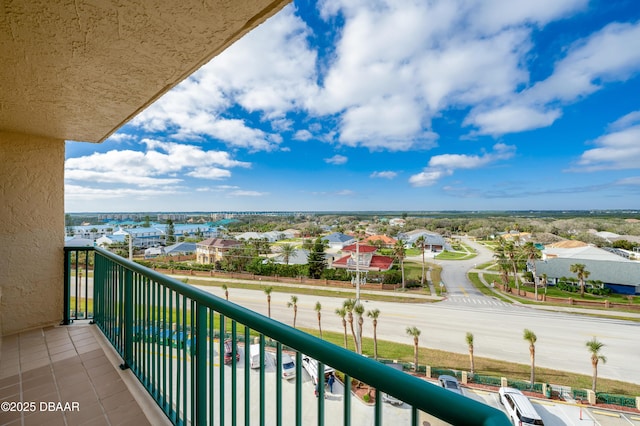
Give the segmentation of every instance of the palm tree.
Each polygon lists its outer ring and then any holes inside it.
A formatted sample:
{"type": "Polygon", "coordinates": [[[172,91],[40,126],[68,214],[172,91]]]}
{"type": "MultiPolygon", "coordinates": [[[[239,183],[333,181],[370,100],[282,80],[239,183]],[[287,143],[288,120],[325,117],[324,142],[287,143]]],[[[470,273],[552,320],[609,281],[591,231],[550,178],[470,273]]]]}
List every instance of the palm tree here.
{"type": "Polygon", "coordinates": [[[358,345],[356,349],[358,354],[362,354],[362,336],[363,324],[364,322],[363,317],[365,310],[364,306],[358,302],[354,307],[354,311],[358,318],[358,340],[357,338],[358,345]]]}
{"type": "Polygon", "coordinates": [[[402,280],[402,288],[405,289],[405,282],[404,263],[403,263],[405,256],[406,252],[403,240],[398,240],[395,244],[393,249],[393,253],[397,258],[400,264],[402,280]]]}
{"type": "Polygon", "coordinates": [[[538,292],[537,273],[535,261],[537,259],[540,257],[540,252],[533,242],[527,242],[522,248],[522,252],[524,256],[526,256],[528,262],[533,268],[533,276],[534,286],[535,300],[538,301],[538,292]]]}
{"type": "Polygon", "coordinates": [[[322,307],[320,302],[318,301],[317,301],[314,308],[317,313],[318,322],[320,338],[322,339],[321,317],[321,311],[322,307]]]}
{"type": "Polygon", "coordinates": [[[468,347],[469,351],[470,363],[470,373],[472,377],[474,374],[474,336],[472,333],[468,332],[466,334],[466,340],[468,347]]]}
{"type": "Polygon", "coordinates": [[[508,275],[507,271],[510,269],[513,274],[516,288],[519,295],[519,285],[517,271],[517,250],[514,242],[501,239],[494,255],[499,262],[501,270],[506,273],[507,281],[504,285],[508,285],[508,275]]]}
{"type": "Polygon", "coordinates": [[[515,286],[516,286],[517,293],[519,296],[519,284],[517,270],[518,253],[516,245],[513,241],[508,241],[505,245],[505,253],[511,263],[515,286]]]}
{"type": "Polygon", "coordinates": [[[287,307],[293,307],[294,316],[293,319],[293,325],[294,329],[296,327],[297,311],[297,305],[298,297],[294,295],[292,295],[290,299],[290,302],[287,302],[287,307]]]}
{"type": "Polygon", "coordinates": [[[534,332],[526,328],[523,335],[524,340],[529,342],[529,347],[531,363],[531,372],[530,381],[532,387],[535,380],[535,344],[537,340],[537,337],[534,332]]]}
{"type": "Polygon", "coordinates": [[[228,288],[227,284],[222,284],[222,286],[221,286],[224,291],[226,300],[229,300],[229,295],[228,288]]]}
{"type": "Polygon", "coordinates": [[[357,353],[358,347],[356,335],[353,324],[353,312],[355,305],[355,299],[346,299],[343,303],[343,307],[347,313],[347,320],[349,323],[354,343],[355,350],[357,353]]]}
{"type": "Polygon", "coordinates": [[[343,327],[344,329],[344,344],[345,350],[347,347],[347,325],[346,327],[347,322],[345,318],[347,314],[346,309],[344,308],[336,308],[335,313],[341,318],[343,327]]]}
{"type": "Polygon", "coordinates": [[[576,274],[580,284],[580,297],[584,296],[585,280],[590,276],[590,272],[586,270],[584,264],[573,264],[569,267],[571,272],[576,274]]]}
{"type": "Polygon", "coordinates": [[[273,290],[273,288],[272,286],[268,286],[263,289],[267,297],[268,312],[268,316],[270,319],[271,315],[271,294],[273,290]]]}
{"type": "Polygon", "coordinates": [[[418,367],[418,359],[419,337],[421,333],[419,329],[414,326],[410,327],[406,327],[406,333],[411,336],[413,337],[414,343],[414,364],[415,370],[417,373],[418,367]]]}
{"type": "Polygon", "coordinates": [[[500,271],[501,278],[506,290],[509,285],[509,279],[510,267],[507,256],[503,249],[503,244],[501,243],[496,249],[494,255],[500,271]]]}
{"type": "Polygon", "coordinates": [[[605,346],[602,342],[597,341],[597,340],[594,336],[593,339],[586,342],[586,346],[591,354],[591,361],[593,370],[592,385],[592,391],[596,393],[597,373],[598,362],[601,361],[604,363],[607,361],[605,356],[600,354],[600,350],[605,346]]]}
{"type": "Polygon", "coordinates": [[[367,312],[367,316],[371,318],[372,318],[373,329],[374,351],[374,359],[376,359],[376,361],[378,357],[377,346],[377,324],[378,318],[380,314],[380,310],[378,309],[373,309],[368,311],[367,312]]]}
{"type": "Polygon", "coordinates": [[[424,286],[425,276],[425,256],[426,240],[424,235],[421,235],[414,243],[414,247],[420,249],[422,254],[422,265],[421,286],[425,287],[424,286]]]}
{"type": "Polygon", "coordinates": [[[290,244],[286,243],[288,244],[282,244],[280,247],[280,251],[283,257],[283,259],[286,265],[290,264],[289,263],[290,258],[296,250],[294,244],[290,244]]]}

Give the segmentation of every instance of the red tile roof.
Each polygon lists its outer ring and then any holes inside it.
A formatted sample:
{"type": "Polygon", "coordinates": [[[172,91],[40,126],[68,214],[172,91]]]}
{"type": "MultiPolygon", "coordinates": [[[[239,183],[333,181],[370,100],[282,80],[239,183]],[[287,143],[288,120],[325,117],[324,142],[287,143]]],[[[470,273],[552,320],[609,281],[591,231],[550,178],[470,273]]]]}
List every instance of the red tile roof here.
{"type": "MultiPolygon", "coordinates": [[[[394,259],[391,257],[379,255],[372,255],[371,261],[368,266],[363,266],[363,271],[386,271],[390,269],[393,264],[394,259]]],[[[351,255],[346,255],[332,262],[332,266],[339,268],[348,268],[348,261],[351,257],[351,255]]]]}
{"type": "Polygon", "coordinates": [[[356,244],[354,244],[343,247],[342,251],[345,252],[351,252],[355,253],[357,251],[360,253],[371,253],[377,251],[377,248],[373,246],[361,244],[360,243],[358,249],[356,249],[356,244]]]}
{"type": "Polygon", "coordinates": [[[375,241],[382,241],[383,244],[388,245],[393,245],[395,244],[397,240],[391,237],[384,235],[373,235],[364,239],[363,242],[366,243],[370,244],[374,242],[375,241]]]}

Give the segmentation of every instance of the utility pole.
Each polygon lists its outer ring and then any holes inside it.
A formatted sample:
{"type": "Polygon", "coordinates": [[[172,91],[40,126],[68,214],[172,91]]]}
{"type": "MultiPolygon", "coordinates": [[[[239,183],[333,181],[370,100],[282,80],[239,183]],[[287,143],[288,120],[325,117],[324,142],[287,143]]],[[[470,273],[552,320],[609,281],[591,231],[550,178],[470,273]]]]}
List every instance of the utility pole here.
{"type": "MultiPolygon", "coordinates": [[[[355,306],[358,306],[360,303],[360,285],[361,281],[360,274],[360,268],[359,245],[359,241],[356,241],[356,299],[355,306]]],[[[360,354],[362,353],[361,346],[360,338],[361,334],[361,326],[359,322],[357,322],[357,331],[356,335],[357,347],[359,350],[360,354]]]]}
{"type": "Polygon", "coordinates": [[[129,233],[129,261],[133,261],[133,237],[131,233],[129,233]]]}

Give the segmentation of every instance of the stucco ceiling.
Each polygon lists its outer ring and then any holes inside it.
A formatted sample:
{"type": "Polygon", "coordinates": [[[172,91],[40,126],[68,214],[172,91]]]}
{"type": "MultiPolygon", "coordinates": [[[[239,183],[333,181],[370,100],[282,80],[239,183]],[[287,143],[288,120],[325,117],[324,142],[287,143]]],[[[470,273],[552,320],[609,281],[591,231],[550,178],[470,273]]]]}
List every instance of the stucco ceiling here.
{"type": "Polygon", "coordinates": [[[3,0],[0,4],[0,130],[24,133],[60,139],[96,142],[103,140],[152,102],[253,28],[281,9],[289,0],[48,0],[3,0]]]}

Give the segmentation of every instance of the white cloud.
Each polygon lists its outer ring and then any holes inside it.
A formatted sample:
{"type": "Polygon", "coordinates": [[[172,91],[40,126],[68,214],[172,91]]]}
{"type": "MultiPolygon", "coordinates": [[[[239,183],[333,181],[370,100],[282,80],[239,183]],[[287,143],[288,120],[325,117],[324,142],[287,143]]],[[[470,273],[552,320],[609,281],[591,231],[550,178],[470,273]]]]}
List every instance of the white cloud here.
{"type": "Polygon", "coordinates": [[[444,177],[453,175],[455,169],[473,169],[483,167],[502,160],[506,160],[512,158],[515,153],[515,147],[499,143],[493,146],[494,151],[480,155],[445,154],[441,155],[433,156],[430,160],[427,167],[421,172],[410,177],[409,183],[414,186],[431,186],[444,177]]]}
{"type": "Polygon", "coordinates": [[[575,166],[568,170],[586,172],[606,170],[640,169],[640,113],[636,111],[626,115],[610,125],[611,132],[600,137],[592,143],[598,147],[586,151],[583,153],[575,166]]]}
{"type": "Polygon", "coordinates": [[[141,176],[133,174],[123,174],[117,171],[99,171],[74,169],[65,171],[65,179],[69,181],[94,182],[99,183],[112,183],[132,185],[143,187],[148,187],[162,185],[179,184],[183,179],[171,178],[156,178],[149,176],[141,176]]]}
{"type": "Polygon", "coordinates": [[[348,160],[348,158],[344,156],[340,155],[334,155],[333,157],[327,158],[324,161],[327,163],[335,165],[340,165],[345,164],[348,160]]]}
{"type": "Polygon", "coordinates": [[[187,173],[187,175],[193,177],[203,179],[207,179],[216,180],[223,179],[231,177],[231,173],[229,170],[212,167],[207,168],[199,167],[191,172],[187,173]]]}
{"type": "Polygon", "coordinates": [[[371,173],[370,178],[379,178],[392,179],[396,177],[398,173],[391,171],[378,171],[380,172],[375,172],[371,173]]]}
{"type": "Polygon", "coordinates": [[[238,197],[259,197],[269,195],[269,193],[267,192],[263,192],[248,190],[236,190],[229,192],[229,196],[238,197]]]}
{"type": "Polygon", "coordinates": [[[609,125],[609,130],[623,130],[630,126],[640,125],[640,111],[634,111],[627,114],[609,125]]]}
{"type": "Polygon", "coordinates": [[[471,113],[465,120],[463,125],[473,124],[481,129],[477,132],[472,133],[495,135],[525,131],[548,126],[561,116],[561,111],[557,109],[546,111],[526,106],[516,105],[507,105],[502,107],[486,111],[476,111],[471,113]]]}
{"type": "Polygon", "coordinates": [[[209,179],[216,180],[228,178],[232,175],[229,169],[237,167],[248,168],[252,164],[232,159],[228,152],[221,151],[205,150],[199,146],[160,141],[144,138],[143,143],[147,151],[119,150],[112,150],[105,153],[96,153],[86,156],[70,158],[65,163],[65,179],[68,183],[65,188],[73,187],[71,182],[79,182],[99,184],[118,184],[145,188],[155,186],[173,186],[182,183],[186,176],[202,179],[209,179]]]}
{"type": "Polygon", "coordinates": [[[423,172],[413,175],[409,178],[409,182],[412,186],[421,187],[426,186],[430,186],[434,184],[443,177],[453,174],[453,170],[445,170],[439,169],[425,168],[423,172]]]}
{"type": "Polygon", "coordinates": [[[532,102],[548,102],[556,100],[567,101],[572,101],[590,94],[602,88],[604,82],[611,81],[624,81],[633,73],[640,70],[640,49],[634,48],[640,38],[640,22],[630,24],[612,23],[590,36],[573,44],[568,50],[566,56],[556,64],[553,74],[547,79],[535,85],[523,94],[526,100],[532,102]]]}
{"type": "Polygon", "coordinates": [[[128,198],[147,199],[153,197],[170,195],[180,192],[173,188],[166,188],[162,187],[154,189],[117,188],[99,188],[67,184],[65,187],[65,199],[70,200],[97,200],[121,198],[128,198]]]}
{"type": "Polygon", "coordinates": [[[345,26],[338,40],[335,59],[330,62],[319,96],[308,101],[310,109],[320,114],[339,114],[340,130],[338,142],[346,145],[402,151],[433,146],[437,136],[430,129],[431,120],[447,109],[483,106],[466,122],[480,127],[481,133],[500,133],[525,130],[546,125],[561,116],[559,111],[548,111],[528,105],[521,106],[520,111],[537,113],[531,120],[520,116],[514,124],[498,123],[501,115],[515,115],[507,105],[520,90],[529,83],[529,74],[526,68],[527,58],[532,47],[532,30],[555,20],[566,17],[587,6],[587,0],[546,0],[538,2],[514,2],[509,0],[425,2],[420,1],[396,2],[390,0],[368,1],[326,0],[320,4],[322,16],[328,21],[341,13],[345,18],[345,26]],[[494,114],[491,110],[497,106],[506,106],[494,114]]]}
{"type": "Polygon", "coordinates": [[[616,185],[623,186],[629,186],[636,187],[640,188],[640,176],[632,176],[634,177],[629,177],[621,179],[615,182],[616,185]]]}
{"type": "Polygon", "coordinates": [[[305,141],[310,140],[313,136],[311,132],[305,129],[306,130],[300,130],[295,133],[293,137],[296,140],[305,141]]]}
{"type": "Polygon", "coordinates": [[[243,148],[253,151],[268,151],[276,149],[281,141],[277,132],[286,130],[290,124],[284,117],[288,111],[300,107],[304,100],[316,92],[316,53],[309,48],[307,41],[309,30],[305,23],[295,15],[293,7],[287,7],[235,43],[133,120],[133,124],[150,131],[175,131],[175,137],[187,138],[206,136],[220,140],[229,146],[243,148]],[[247,120],[233,119],[225,116],[227,109],[235,105],[249,112],[260,112],[263,119],[270,120],[275,133],[268,133],[247,120]]]}
{"type": "Polygon", "coordinates": [[[623,24],[612,23],[590,36],[576,42],[567,49],[564,57],[555,64],[553,72],[549,77],[520,92],[515,92],[511,95],[504,96],[499,100],[498,105],[480,106],[475,107],[465,121],[464,125],[474,125],[480,129],[471,133],[498,135],[529,130],[549,126],[563,114],[558,108],[558,102],[566,104],[577,101],[601,89],[607,82],[624,81],[640,70],[640,49],[628,48],[635,45],[640,37],[640,22],[623,24]]]}
{"type": "Polygon", "coordinates": [[[123,132],[118,132],[113,134],[106,139],[108,140],[106,141],[119,143],[133,141],[137,140],[137,136],[133,135],[123,132]]]}

